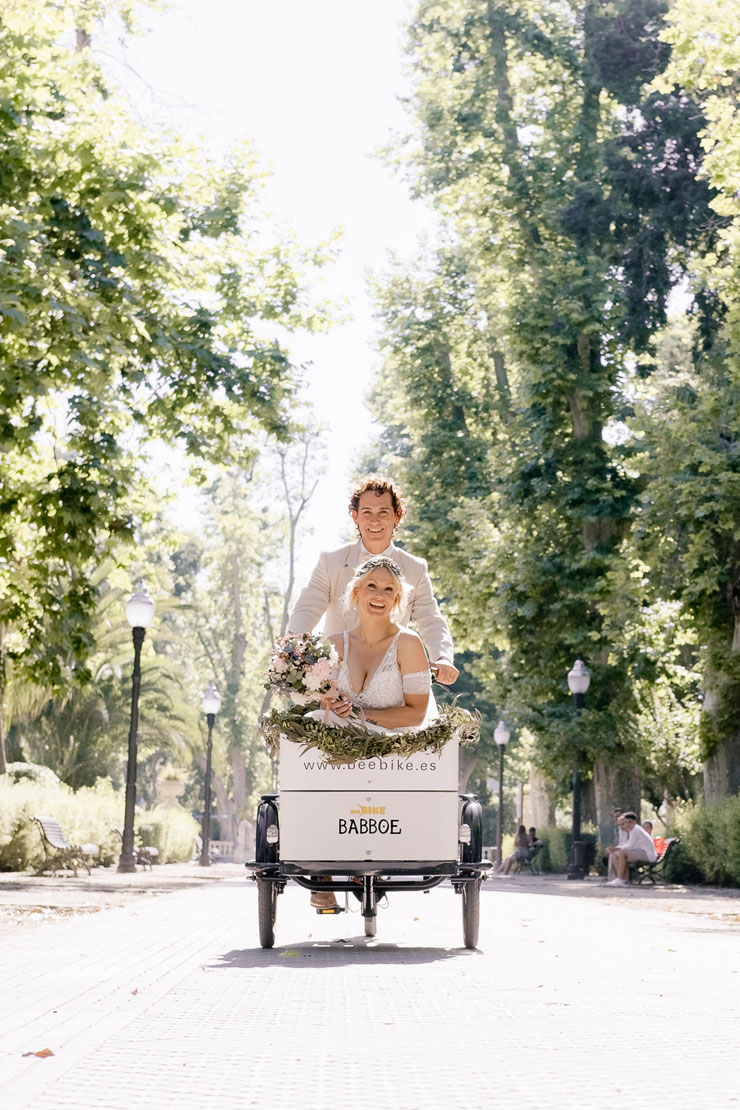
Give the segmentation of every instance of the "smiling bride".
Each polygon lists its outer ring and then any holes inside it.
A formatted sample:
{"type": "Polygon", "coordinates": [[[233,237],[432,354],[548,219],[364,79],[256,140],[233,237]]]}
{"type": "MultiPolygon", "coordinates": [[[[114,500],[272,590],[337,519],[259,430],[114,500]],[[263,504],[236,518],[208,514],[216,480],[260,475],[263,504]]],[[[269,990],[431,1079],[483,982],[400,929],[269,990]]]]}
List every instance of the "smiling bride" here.
{"type": "Polygon", "coordinates": [[[395,561],[384,555],[369,559],[357,569],[347,588],[344,600],[344,607],[356,612],[359,623],[354,629],[329,637],[341,658],[335,691],[325,696],[321,703],[326,724],[342,725],[348,717],[358,717],[373,732],[398,732],[425,727],[436,714],[436,707],[431,692],[431,674],[427,657],[419,636],[394,621],[403,611],[407,586],[402,571],[395,561]]]}
{"type": "MultiPolygon", "coordinates": [[[[382,554],[370,559],[356,569],[344,596],[344,608],[356,612],[359,623],[353,630],[328,637],[339,655],[340,663],[333,690],[321,699],[321,709],[307,714],[335,727],[345,725],[349,717],[358,718],[367,730],[377,733],[396,733],[423,728],[437,713],[431,690],[431,672],[424,647],[417,634],[393,622],[403,612],[408,586],[398,563],[382,554]]],[[[325,911],[337,907],[333,892],[313,891],[311,898],[312,907],[325,911]]]]}

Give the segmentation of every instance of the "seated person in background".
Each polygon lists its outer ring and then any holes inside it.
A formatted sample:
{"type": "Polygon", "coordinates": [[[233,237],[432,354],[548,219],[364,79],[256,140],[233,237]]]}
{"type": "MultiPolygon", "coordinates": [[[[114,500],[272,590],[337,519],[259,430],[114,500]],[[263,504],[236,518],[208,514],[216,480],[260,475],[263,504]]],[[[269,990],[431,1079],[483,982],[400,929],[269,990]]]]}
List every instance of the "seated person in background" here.
{"type": "Polygon", "coordinates": [[[526,859],[532,846],[529,836],[524,825],[520,825],[514,841],[514,852],[501,863],[496,866],[495,873],[507,875],[515,861],[526,859]]]}
{"type": "Polygon", "coordinates": [[[620,807],[614,807],[612,812],[617,834],[617,845],[606,848],[606,855],[603,860],[604,863],[607,868],[607,878],[611,881],[615,876],[613,861],[612,856],[622,845],[626,837],[626,833],[620,823],[621,817],[624,812],[620,807]]]}
{"type": "Polygon", "coordinates": [[[662,856],[666,847],[666,842],[663,836],[653,836],[653,823],[648,820],[643,822],[642,826],[648,834],[652,837],[656,850],[658,858],[662,856]]]}
{"type": "Polygon", "coordinates": [[[639,860],[653,862],[658,858],[655,846],[651,837],[639,823],[635,813],[628,811],[620,816],[619,822],[626,832],[626,836],[622,844],[611,853],[611,857],[616,877],[605,884],[612,886],[626,886],[629,882],[629,862],[639,860]]]}
{"type": "Polygon", "coordinates": [[[531,846],[526,859],[532,860],[543,843],[536,835],[536,827],[529,827],[529,837],[531,846]]]}

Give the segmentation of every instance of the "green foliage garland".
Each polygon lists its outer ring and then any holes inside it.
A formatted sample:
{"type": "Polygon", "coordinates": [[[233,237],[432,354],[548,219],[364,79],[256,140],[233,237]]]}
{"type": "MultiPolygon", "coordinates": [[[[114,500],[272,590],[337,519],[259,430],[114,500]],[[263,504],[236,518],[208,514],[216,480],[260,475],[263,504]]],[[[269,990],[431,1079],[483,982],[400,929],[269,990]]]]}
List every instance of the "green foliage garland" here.
{"type": "Polygon", "coordinates": [[[393,755],[409,757],[423,750],[432,750],[439,753],[455,733],[461,744],[477,743],[480,731],[480,717],[454,704],[441,709],[438,719],[426,727],[411,733],[375,734],[360,725],[350,724],[340,727],[333,727],[306,715],[299,706],[283,711],[274,709],[260,721],[260,729],[271,756],[277,757],[281,737],[303,746],[303,752],[319,748],[329,764],[349,764],[361,759],[383,758],[393,755]]]}

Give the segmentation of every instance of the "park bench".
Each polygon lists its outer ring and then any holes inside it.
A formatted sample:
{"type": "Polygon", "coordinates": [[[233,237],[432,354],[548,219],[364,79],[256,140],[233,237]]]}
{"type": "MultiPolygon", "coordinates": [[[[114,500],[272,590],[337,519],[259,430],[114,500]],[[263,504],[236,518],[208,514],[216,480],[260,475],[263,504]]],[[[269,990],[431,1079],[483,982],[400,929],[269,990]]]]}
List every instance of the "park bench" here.
{"type": "Polygon", "coordinates": [[[32,819],[39,829],[45,854],[44,862],[39,871],[43,872],[48,870],[71,869],[76,877],[78,866],[83,866],[91,874],[89,859],[99,855],[100,849],[98,845],[88,843],[80,845],[68,843],[58,821],[54,818],[42,816],[33,816],[32,819]]]}
{"type": "Polygon", "coordinates": [[[535,847],[530,849],[526,858],[522,858],[515,861],[513,869],[513,874],[520,874],[527,868],[532,875],[539,875],[540,873],[535,863],[536,858],[542,847],[542,843],[538,843],[535,847]]]}
{"type": "Polygon", "coordinates": [[[657,879],[661,879],[666,860],[675,846],[680,841],[678,837],[666,838],[664,850],[661,855],[653,862],[637,860],[629,863],[629,872],[630,880],[638,885],[647,880],[655,885],[657,879]]]}
{"type": "MultiPolygon", "coordinates": [[[[159,854],[159,850],[153,846],[143,846],[134,844],[134,853],[136,863],[141,865],[145,869],[153,870],[153,863],[157,861],[159,854]]],[[[113,829],[121,841],[121,846],[123,843],[123,831],[119,826],[113,829]]]]}

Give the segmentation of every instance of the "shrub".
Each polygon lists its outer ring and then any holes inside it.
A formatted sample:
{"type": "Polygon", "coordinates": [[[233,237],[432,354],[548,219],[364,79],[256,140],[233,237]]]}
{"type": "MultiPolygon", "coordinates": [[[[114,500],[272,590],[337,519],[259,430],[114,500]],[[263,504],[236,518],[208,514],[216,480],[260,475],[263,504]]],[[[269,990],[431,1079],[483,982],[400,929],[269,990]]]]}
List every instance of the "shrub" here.
{"type": "MultiPolygon", "coordinates": [[[[99,778],[94,786],[80,788],[75,792],[52,773],[39,775],[16,769],[34,766],[15,764],[13,775],[0,776],[0,871],[18,871],[41,868],[45,858],[40,832],[30,818],[35,815],[57,817],[69,843],[97,843],[101,848],[100,863],[107,866],[115,862],[121,853],[121,838],[113,831],[122,825],[124,813],[124,792],[115,792],[109,780],[99,778]]],[[[153,811],[136,814],[135,826],[137,843],[158,847],[160,863],[190,860],[199,827],[190,814],[178,808],[158,808],[153,811]]]]}
{"type": "Polygon", "coordinates": [[[194,857],[196,838],[200,832],[200,826],[190,814],[181,808],[172,806],[158,806],[154,810],[148,811],[139,818],[138,823],[139,840],[142,844],[159,849],[159,863],[188,861],[194,857]]]}
{"type": "Polygon", "coordinates": [[[718,885],[740,886],[740,796],[735,795],[714,806],[687,806],[675,817],[675,829],[670,830],[670,835],[677,834],[682,838],[666,864],[666,877],[675,882],[706,882],[718,885]]]}
{"type": "MultiPolygon", "coordinates": [[[[542,842],[542,847],[536,858],[535,865],[539,871],[550,873],[566,873],[569,861],[572,838],[572,832],[556,826],[551,826],[544,829],[539,829],[536,834],[542,842]]],[[[587,874],[594,862],[596,854],[596,835],[591,832],[582,832],[581,839],[586,842],[585,862],[587,874]]]]}
{"type": "Polygon", "coordinates": [[[542,842],[542,846],[536,860],[537,870],[550,873],[561,873],[566,871],[568,860],[568,851],[566,843],[566,831],[555,826],[551,826],[537,831],[537,836],[542,842]]]}
{"type": "Polygon", "coordinates": [[[663,868],[663,877],[665,881],[671,883],[700,884],[705,881],[703,873],[693,860],[684,842],[680,841],[673,849],[663,868]]]}
{"type": "Polygon", "coordinates": [[[59,778],[51,768],[37,764],[22,762],[7,763],[6,771],[12,782],[27,780],[54,785],[60,782],[59,778]]]}
{"type": "Polygon", "coordinates": [[[123,797],[115,792],[109,781],[101,779],[92,787],[81,788],[76,793],[67,785],[43,776],[39,779],[25,775],[15,780],[9,776],[0,776],[0,871],[16,871],[42,867],[44,852],[40,834],[30,817],[37,815],[57,817],[69,842],[98,844],[101,848],[101,863],[111,863],[120,850],[120,840],[117,847],[111,830],[120,820],[123,810],[123,797]]]}

